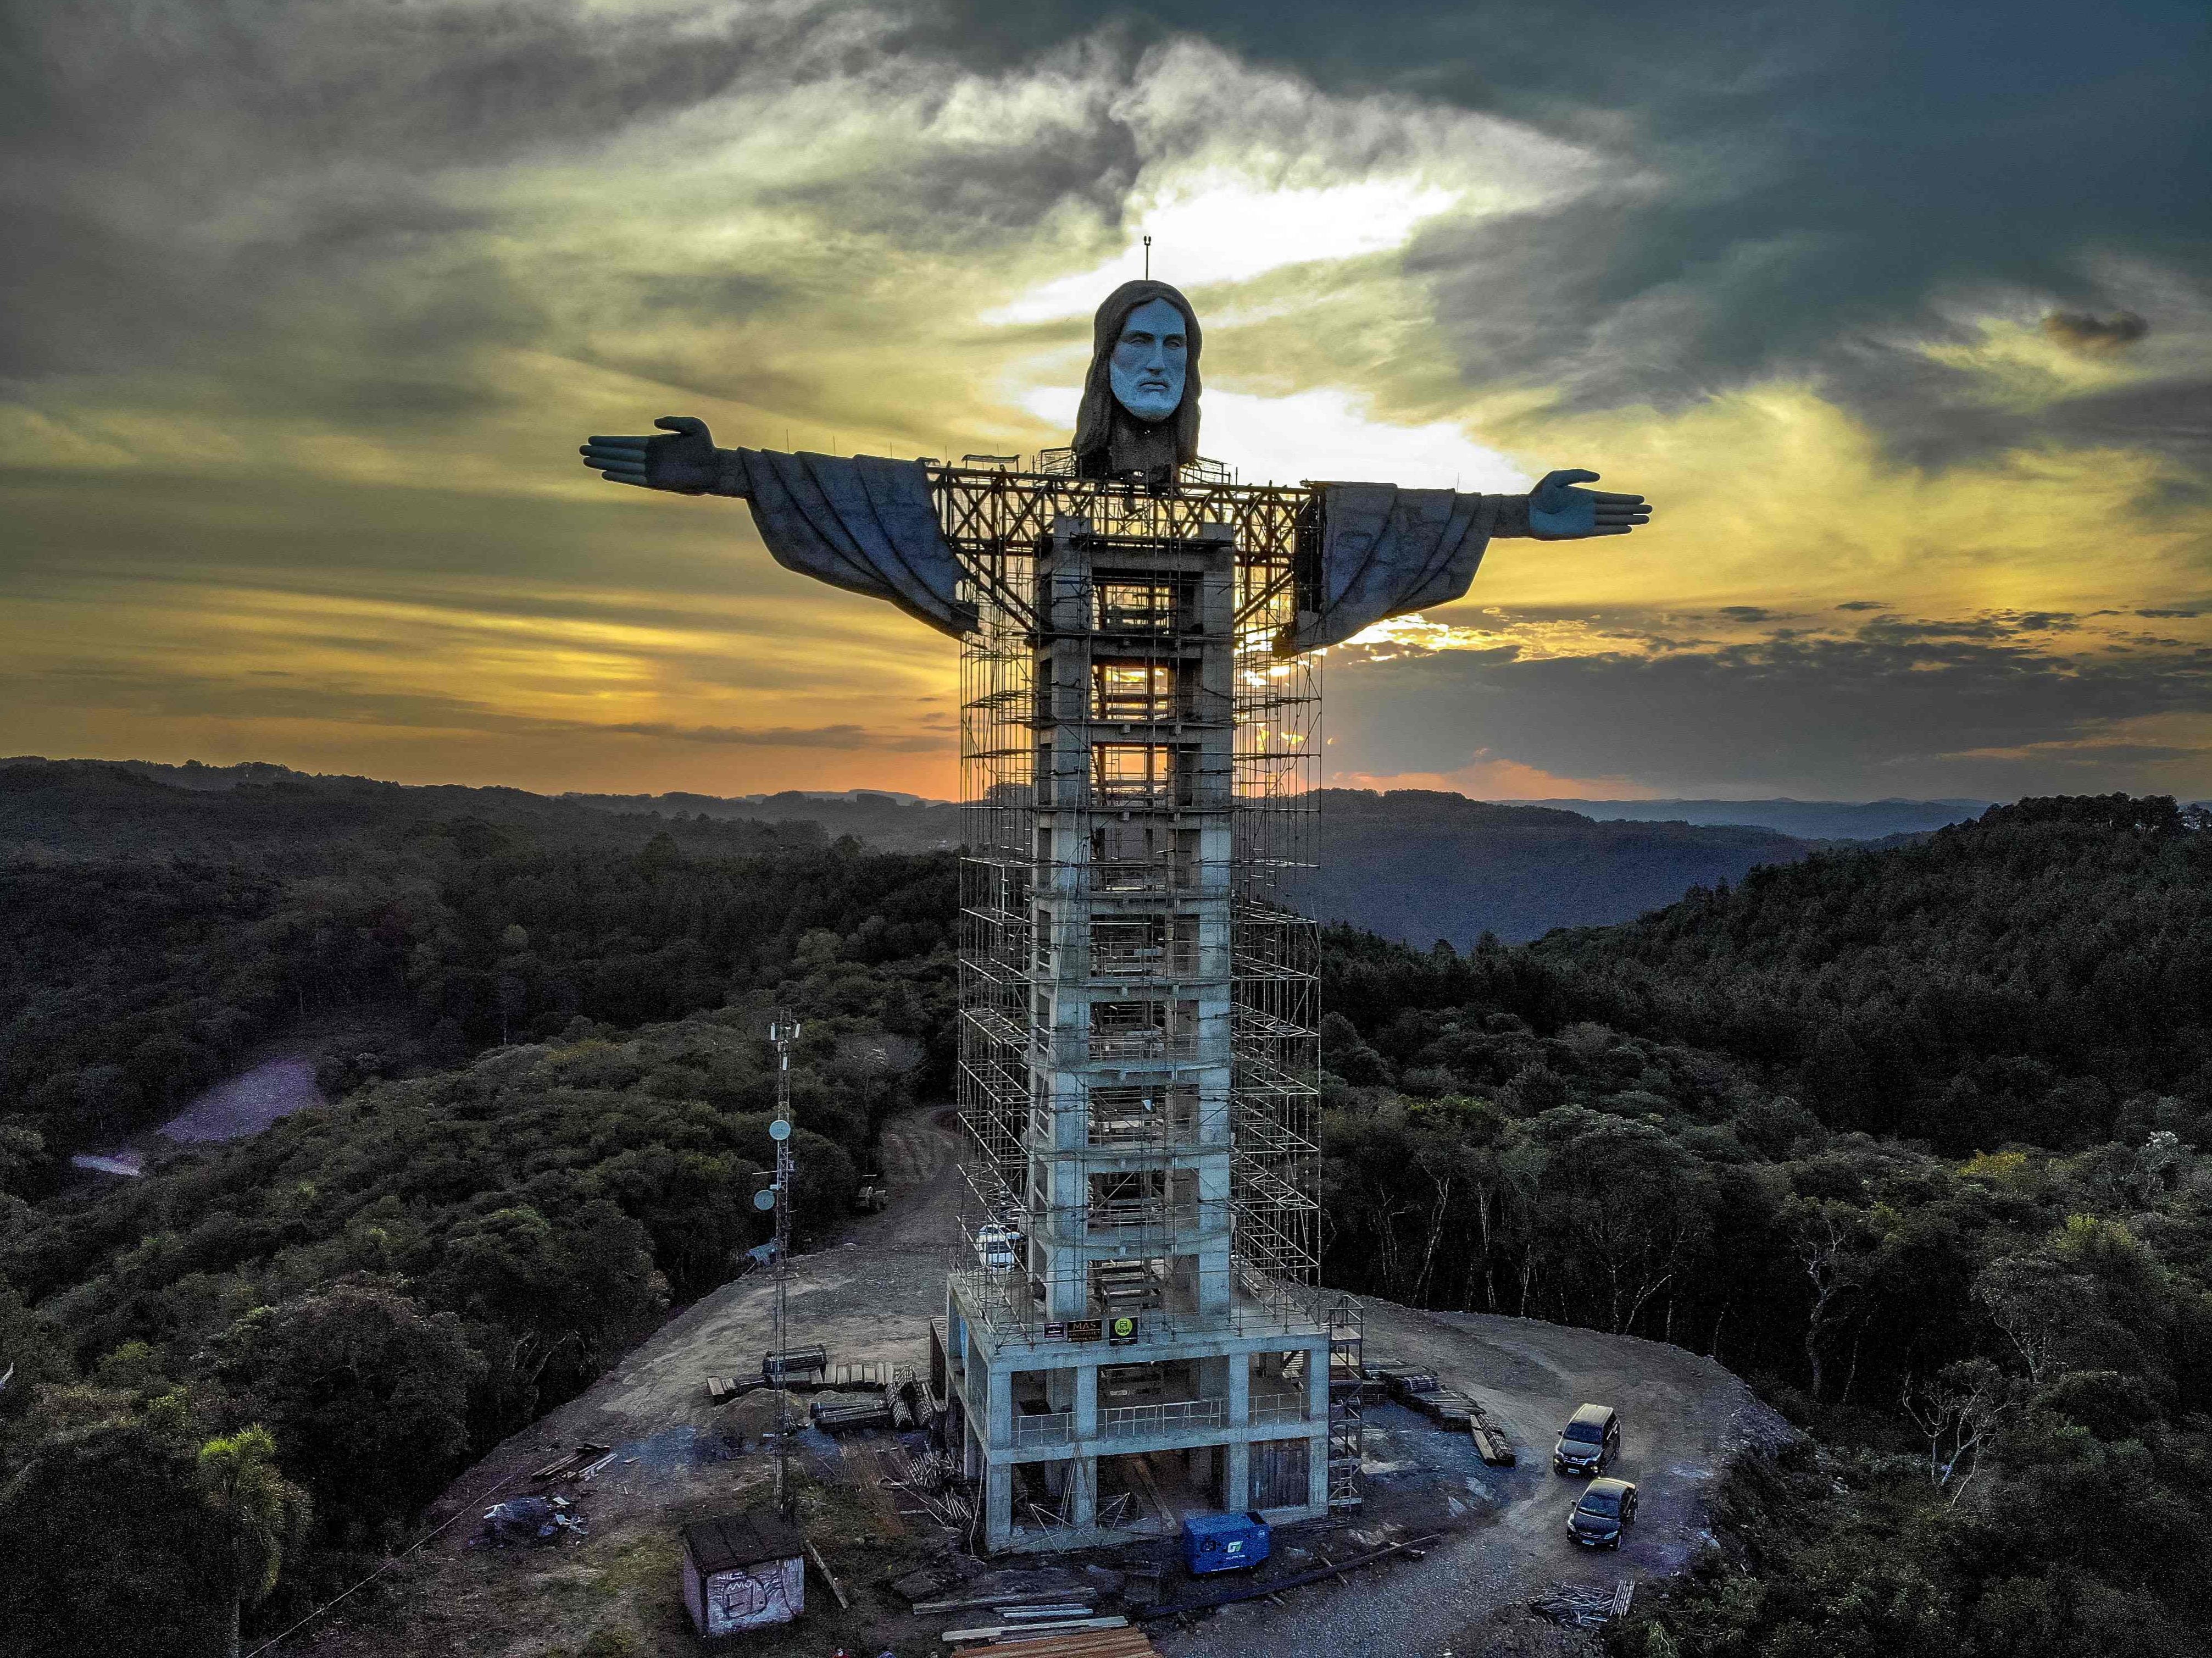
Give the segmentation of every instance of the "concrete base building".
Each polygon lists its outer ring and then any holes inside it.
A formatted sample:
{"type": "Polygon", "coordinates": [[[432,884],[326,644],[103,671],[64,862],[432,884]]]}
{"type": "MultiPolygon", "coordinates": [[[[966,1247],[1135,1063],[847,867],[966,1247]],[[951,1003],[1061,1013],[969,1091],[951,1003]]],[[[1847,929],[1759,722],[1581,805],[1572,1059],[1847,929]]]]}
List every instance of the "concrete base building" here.
{"type": "Polygon", "coordinates": [[[1311,858],[1314,669],[1272,653],[1293,594],[1271,578],[1270,548],[1287,568],[1300,492],[1215,489],[1244,521],[1176,520],[1184,500],[1071,482],[1060,487],[1092,513],[1059,515],[1020,559],[1018,604],[999,608],[981,582],[981,621],[965,653],[963,759],[970,816],[963,880],[962,1106],[969,1198],[948,1286],[945,1338],[948,1394],[967,1472],[981,1484],[983,1541],[991,1550],[1068,1546],[1115,1531],[1162,1529],[1188,1513],[1257,1509],[1274,1521],[1317,1515],[1349,1487],[1346,1389],[1331,1407],[1332,1358],[1356,1359],[1357,1318],[1316,1295],[1316,934],[1278,889],[1311,858]]]}

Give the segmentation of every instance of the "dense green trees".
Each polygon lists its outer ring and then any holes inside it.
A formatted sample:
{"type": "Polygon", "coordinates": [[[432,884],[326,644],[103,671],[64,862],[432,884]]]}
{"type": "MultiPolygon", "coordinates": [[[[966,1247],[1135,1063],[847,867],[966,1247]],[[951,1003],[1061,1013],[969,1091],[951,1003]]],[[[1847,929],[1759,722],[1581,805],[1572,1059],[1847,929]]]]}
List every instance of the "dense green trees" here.
{"type": "Polygon", "coordinates": [[[1330,1282],[1436,1306],[1522,1313],[1663,1338],[1718,1355],[1815,1435],[1778,1464],[1747,1462],[1728,1482],[1720,1549],[1608,1637],[1619,1653],[2041,1658],[2094,1651],[2197,1652],[2212,1625],[2212,1586],[2195,1564],[2212,1442],[2212,836],[2161,802],[2023,802],[1908,849],[1771,869],[1622,929],[1555,936],[1528,950],[1403,951],[1343,931],[1328,937],[1324,1141],[1330,1282]]]}
{"type": "MultiPolygon", "coordinates": [[[[163,858],[85,856],[0,863],[0,1192],[52,1190],[53,1158],[155,1122],[237,1065],[255,1044],[303,1018],[344,1014],[381,1019],[414,1065],[455,1063],[483,1045],[560,1034],[576,1017],[624,1027],[678,1018],[817,970],[795,960],[800,939],[813,933],[862,981],[876,966],[921,961],[948,943],[957,881],[949,856],[869,856],[851,840],[826,843],[814,826],[628,819],[511,791],[410,790],[333,778],[197,795],[97,766],[0,766],[0,831],[15,816],[70,823],[118,790],[118,820],[172,848],[179,818],[213,814],[245,844],[163,858]],[[445,795],[506,818],[431,815],[445,795]],[[271,829],[289,820],[303,831],[289,841],[271,829]]],[[[924,1042],[938,1066],[950,1063],[943,1033],[911,997],[885,1027],[924,1042]]],[[[392,1068],[389,1055],[333,1054],[324,1075],[338,1088],[392,1068]]],[[[107,840],[83,832],[76,839],[105,852],[107,840]]]]}
{"type": "MultiPolygon", "coordinates": [[[[175,863],[38,861],[0,868],[0,895],[23,920],[0,950],[0,1615],[62,1620],[168,1606],[167,1652],[215,1651],[278,1563],[267,1618],[392,1538],[467,1457],[581,1389],[674,1301],[720,1283],[764,1233],[750,1182],[771,1161],[766,1011],[788,1003],[807,1019],[796,1085],[802,1234],[838,1221],[887,1112],[945,1088],[954,1043],[951,860],[884,857],[760,826],[633,825],[615,847],[548,815],[422,820],[403,793],[368,826],[312,792],[271,803],[324,835],[175,863]],[[376,1010],[396,1033],[386,1052],[333,1051],[322,1070],[335,1101],[232,1146],[188,1151],[133,1183],[53,1193],[52,1153],[147,1119],[284,1021],[337,1008],[376,1010]],[[126,1546],[143,1564],[127,1584],[86,1564],[126,1546]],[[715,849],[706,832],[771,838],[715,849]]],[[[1814,1433],[1778,1461],[1747,1461],[1724,1489],[1720,1548],[1608,1637],[1622,1652],[2035,1658],[2123,1645],[2148,1654],[2201,1650],[2212,1584],[2189,1557],[2212,1449],[2212,838],[2166,802],[2025,802],[1907,848],[1763,871],[1623,928],[1420,953],[1340,929],[1326,936],[1323,1120],[1328,1282],[1417,1304],[1556,1318],[1713,1352],[1814,1433]]]]}
{"type": "MultiPolygon", "coordinates": [[[[138,1616],[172,1570],[238,1588],[234,1601],[204,1594],[166,1653],[221,1651],[235,1610],[263,1592],[252,1563],[283,1565],[268,1616],[281,1616],[403,1534],[412,1517],[474,1455],[583,1388],[661,1318],[672,1295],[693,1296],[729,1277],[768,1225],[750,1202],[755,1172],[772,1165],[765,1001],[640,1030],[494,1049],[466,1065],[419,1078],[368,1081],[331,1106],[289,1117],[252,1139],[175,1155],[139,1179],[27,1204],[0,1233],[0,1348],[18,1370],[0,1397],[0,1468],[31,1497],[70,1482],[103,1491],[114,1436],[168,1448],[139,1500],[166,1517],[165,1544],[138,1591],[124,1583],[89,1600],[75,1568],[28,1579],[20,1592],[76,1637],[107,1616],[138,1616]],[[258,1430],[304,1504],[255,1472],[258,1430]]],[[[837,936],[818,929],[775,995],[809,1016],[799,1054],[797,1220],[802,1240],[842,1224],[878,1125],[927,1082],[928,1044],[879,1022],[945,1020],[951,970],[940,956],[872,968],[849,960],[837,936]]],[[[85,1547],[95,1509],[67,1509],[15,1539],[34,1551],[85,1547]]]]}

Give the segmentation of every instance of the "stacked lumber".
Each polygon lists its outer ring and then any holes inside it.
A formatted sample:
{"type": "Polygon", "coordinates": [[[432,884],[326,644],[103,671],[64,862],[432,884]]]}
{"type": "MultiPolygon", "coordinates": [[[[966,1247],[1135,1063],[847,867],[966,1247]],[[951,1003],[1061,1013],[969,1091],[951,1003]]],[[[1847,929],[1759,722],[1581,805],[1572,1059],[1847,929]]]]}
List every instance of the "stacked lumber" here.
{"type": "Polygon", "coordinates": [[[1005,1625],[946,1632],[942,1638],[959,1653],[1007,1653],[1017,1658],[1158,1658],[1158,1650],[1142,1631],[1129,1627],[1123,1618],[1085,1619],[1058,1626],[1005,1625]]]}
{"type": "Polygon", "coordinates": [[[766,1385],[758,1379],[711,1375],[706,1377],[706,1386],[711,1402],[721,1405],[766,1385]]]}
{"type": "Polygon", "coordinates": [[[1517,1452],[1510,1438],[1477,1400],[1474,1405],[1474,1419],[1470,1427],[1470,1435],[1485,1464],[1494,1466],[1512,1466],[1517,1465],[1517,1452]]]}
{"type": "Polygon", "coordinates": [[[540,1483],[576,1478],[588,1467],[611,1454],[611,1448],[604,1444],[585,1442],[551,1462],[532,1472],[530,1477],[533,1481],[540,1483]]]}
{"type": "Polygon", "coordinates": [[[890,1406],[881,1399],[845,1401],[817,1400],[810,1406],[810,1417],[815,1427],[830,1433],[866,1428],[890,1428],[895,1421],[890,1406]]]}

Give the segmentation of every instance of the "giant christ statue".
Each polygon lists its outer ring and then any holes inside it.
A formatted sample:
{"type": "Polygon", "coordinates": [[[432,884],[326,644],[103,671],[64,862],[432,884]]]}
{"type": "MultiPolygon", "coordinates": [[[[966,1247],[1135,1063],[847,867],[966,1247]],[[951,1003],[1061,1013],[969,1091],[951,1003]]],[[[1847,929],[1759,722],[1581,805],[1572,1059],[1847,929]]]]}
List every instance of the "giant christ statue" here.
{"type": "Polygon", "coordinates": [[[718,448],[697,418],[662,418],[660,436],[591,438],[582,457],[611,482],[747,499],[769,551],[784,567],[888,602],[963,642],[959,1111],[964,1191],[945,1289],[947,1433],[978,1488],[985,1548],[1062,1547],[1124,1522],[1103,1493],[1133,1459],[1168,1453],[1206,1472],[1207,1506],[1298,1520],[1350,1500],[1360,1462],[1358,1418],[1330,1378],[1359,1345],[1357,1311],[1317,1293],[1319,1237],[1319,932],[1298,910],[1295,871],[1310,867],[1318,797],[1316,652],[1385,619],[1460,598],[1492,537],[1623,534],[1650,515],[1642,497],[1576,488],[1591,472],[1553,472],[1528,496],[1401,488],[1389,482],[1238,485],[1199,456],[1202,331],[1186,298],[1164,283],[1120,287],[1101,306],[1073,442],[1027,470],[718,448]],[[1034,1478],[1060,1506],[1039,1530],[1039,1505],[1016,1501],[1034,1478]]]}
{"type": "MultiPolygon", "coordinates": [[[[958,637],[974,626],[973,607],[963,599],[960,558],[943,531],[932,469],[923,462],[717,448],[702,420],[677,415],[656,420],[660,436],[593,436],[580,450],[585,463],[608,480],[678,493],[724,495],[748,499],[766,547],[784,567],[889,601],[939,630],[958,637]]],[[[1626,533],[1650,516],[1643,497],[1580,489],[1596,472],[1571,468],[1550,472],[1528,496],[1402,489],[1386,483],[1323,483],[1311,485],[1318,522],[1297,621],[1276,642],[1285,655],[1341,642],[1378,620],[1453,601],[1465,593],[1492,538],[1523,536],[1552,540],[1626,533]]],[[[1198,457],[1202,330],[1188,299],[1165,282],[1124,283],[1100,307],[1071,454],[1075,477],[1172,495],[1198,457]]]]}

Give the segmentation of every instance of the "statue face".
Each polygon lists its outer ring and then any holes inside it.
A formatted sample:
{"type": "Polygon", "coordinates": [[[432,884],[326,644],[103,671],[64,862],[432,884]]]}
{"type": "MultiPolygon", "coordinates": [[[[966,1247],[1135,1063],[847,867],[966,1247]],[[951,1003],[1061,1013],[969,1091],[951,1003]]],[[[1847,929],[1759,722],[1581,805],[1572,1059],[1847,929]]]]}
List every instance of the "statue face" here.
{"type": "Polygon", "coordinates": [[[1166,299],[1154,299],[1131,312],[1109,359],[1110,386],[1116,400],[1131,416],[1149,424],[1170,418],[1179,405],[1185,388],[1188,345],[1182,314],[1166,299]]]}

